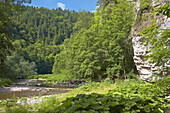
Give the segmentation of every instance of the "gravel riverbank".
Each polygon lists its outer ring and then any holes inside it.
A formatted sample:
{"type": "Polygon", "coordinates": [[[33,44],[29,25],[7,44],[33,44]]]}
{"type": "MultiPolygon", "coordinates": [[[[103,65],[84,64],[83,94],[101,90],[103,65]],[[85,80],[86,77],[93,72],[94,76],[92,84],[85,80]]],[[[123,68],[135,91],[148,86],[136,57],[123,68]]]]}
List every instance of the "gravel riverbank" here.
{"type": "Polygon", "coordinates": [[[0,88],[0,93],[6,92],[10,91],[10,89],[2,88],[0,88]]]}
{"type": "Polygon", "coordinates": [[[15,98],[28,97],[30,98],[33,97],[41,95],[42,96],[53,95],[61,93],[65,93],[72,90],[72,88],[54,88],[44,87],[40,87],[24,86],[11,86],[7,88],[0,88],[0,100],[11,99],[15,97],[15,98]]]}

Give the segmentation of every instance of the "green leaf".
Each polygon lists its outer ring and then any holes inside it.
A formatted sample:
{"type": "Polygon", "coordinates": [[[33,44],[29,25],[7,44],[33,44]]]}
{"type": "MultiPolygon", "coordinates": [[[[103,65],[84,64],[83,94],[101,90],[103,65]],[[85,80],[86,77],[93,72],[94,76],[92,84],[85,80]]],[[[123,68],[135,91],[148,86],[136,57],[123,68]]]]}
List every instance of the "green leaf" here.
{"type": "Polygon", "coordinates": [[[103,106],[101,105],[97,105],[99,106],[93,106],[91,107],[95,110],[103,109],[103,106]]]}
{"type": "Polygon", "coordinates": [[[80,107],[84,108],[84,109],[88,107],[90,104],[91,103],[80,103],[80,107]]]}
{"type": "Polygon", "coordinates": [[[114,106],[119,105],[119,102],[117,101],[113,102],[107,102],[108,105],[112,107],[116,107],[114,106]]]}
{"type": "Polygon", "coordinates": [[[148,112],[146,113],[150,112],[150,108],[148,106],[144,106],[143,108],[145,112],[148,112]]]}

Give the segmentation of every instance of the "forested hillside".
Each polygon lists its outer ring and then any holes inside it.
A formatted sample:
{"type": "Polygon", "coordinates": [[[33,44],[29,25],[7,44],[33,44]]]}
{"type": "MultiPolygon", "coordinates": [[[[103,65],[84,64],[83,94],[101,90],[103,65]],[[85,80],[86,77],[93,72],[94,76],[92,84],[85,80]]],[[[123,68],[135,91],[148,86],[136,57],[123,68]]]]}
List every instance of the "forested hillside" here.
{"type": "Polygon", "coordinates": [[[52,67],[54,63],[54,56],[59,53],[61,51],[58,45],[62,44],[65,39],[69,39],[70,37],[80,26],[78,26],[74,28],[77,21],[80,15],[83,14],[91,19],[93,16],[93,14],[89,12],[83,11],[78,12],[66,10],[58,9],[51,9],[51,10],[44,8],[29,7],[23,6],[21,11],[19,12],[15,12],[11,13],[12,27],[10,30],[12,34],[12,35],[11,39],[15,48],[15,50],[12,54],[12,56],[7,56],[7,61],[5,67],[5,76],[7,76],[11,78],[23,78],[27,76],[27,75],[44,74],[48,74],[52,73],[52,67]]]}
{"type": "Polygon", "coordinates": [[[93,79],[103,79],[108,77],[112,79],[119,78],[127,78],[128,73],[133,73],[136,69],[133,60],[133,52],[131,40],[131,29],[133,25],[135,15],[134,12],[133,2],[124,1],[120,0],[113,3],[101,1],[98,1],[99,8],[97,8],[94,14],[83,10],[79,12],[72,11],[59,9],[51,9],[31,7],[22,6],[22,11],[18,12],[14,11],[10,14],[10,18],[12,21],[12,25],[10,30],[12,34],[11,39],[13,43],[15,50],[12,55],[7,57],[7,60],[4,66],[5,68],[5,76],[9,78],[24,78],[29,75],[44,74],[50,74],[53,72],[54,76],[60,74],[66,78],[72,76],[76,79],[88,78],[93,79]]]}
{"type": "Polygon", "coordinates": [[[73,32],[73,28],[74,24],[77,20],[78,15],[80,15],[77,12],[73,11],[59,9],[51,9],[51,10],[44,8],[29,7],[25,7],[23,12],[15,13],[13,14],[12,19],[13,21],[14,19],[13,28],[14,39],[24,39],[27,43],[27,45],[32,44],[34,44],[39,41],[46,45],[57,45],[62,43],[66,38],[70,38],[71,33],[73,32]]]}
{"type": "Polygon", "coordinates": [[[67,75],[73,75],[79,78],[86,78],[99,79],[108,77],[112,79],[119,78],[127,78],[126,74],[135,70],[133,59],[133,51],[132,47],[131,38],[130,39],[132,25],[134,20],[133,3],[121,0],[118,1],[113,1],[112,5],[109,2],[105,4],[105,2],[101,1],[98,2],[99,7],[96,12],[92,21],[89,24],[89,21],[84,21],[89,19],[89,17],[82,15],[78,19],[75,25],[75,29],[79,25],[79,31],[73,33],[70,39],[65,41],[61,46],[61,52],[55,56],[55,62],[53,68],[53,74],[63,73],[67,75]],[[114,3],[114,8],[113,6],[114,3]]]}

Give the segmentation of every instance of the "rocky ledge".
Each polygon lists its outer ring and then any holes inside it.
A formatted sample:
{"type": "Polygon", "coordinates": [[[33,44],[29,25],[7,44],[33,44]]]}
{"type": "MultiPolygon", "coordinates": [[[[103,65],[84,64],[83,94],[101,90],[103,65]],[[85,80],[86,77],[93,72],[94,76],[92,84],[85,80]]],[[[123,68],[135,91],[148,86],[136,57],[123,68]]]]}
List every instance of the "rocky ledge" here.
{"type": "MultiPolygon", "coordinates": [[[[147,45],[147,46],[143,44],[144,40],[144,38],[140,36],[140,33],[142,30],[143,29],[150,26],[151,24],[151,20],[149,20],[151,15],[149,14],[152,14],[151,10],[146,9],[146,11],[143,11],[143,15],[144,15],[149,18],[147,22],[143,21],[141,21],[135,24],[132,31],[132,40],[134,52],[134,61],[136,65],[138,71],[141,79],[147,82],[153,80],[155,80],[155,77],[151,77],[153,74],[154,73],[158,72],[159,69],[161,69],[161,67],[159,67],[152,63],[150,63],[150,61],[145,59],[145,57],[150,53],[147,53],[147,49],[148,50],[152,48],[152,45],[147,45]]],[[[163,29],[169,28],[170,26],[170,18],[166,18],[165,16],[161,15],[156,17],[157,23],[157,24],[162,26],[160,27],[163,29]]],[[[156,0],[152,0],[152,4],[153,8],[159,7],[161,5],[167,2],[169,0],[163,0],[163,2],[157,2],[156,0]]],[[[140,8],[140,0],[137,0],[136,5],[137,12],[139,12],[140,8]]],[[[160,77],[156,78],[158,79],[162,78],[160,77]]],[[[170,67],[170,65],[166,65],[169,67],[170,67]]],[[[137,18],[139,18],[138,16],[137,18]]]]}

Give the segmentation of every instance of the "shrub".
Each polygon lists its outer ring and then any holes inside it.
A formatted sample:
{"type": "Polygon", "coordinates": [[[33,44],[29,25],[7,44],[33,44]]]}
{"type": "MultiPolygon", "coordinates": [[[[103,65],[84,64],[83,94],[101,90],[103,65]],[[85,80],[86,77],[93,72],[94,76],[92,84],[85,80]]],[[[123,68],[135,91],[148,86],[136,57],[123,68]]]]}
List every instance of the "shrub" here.
{"type": "Polygon", "coordinates": [[[14,99],[6,100],[4,100],[0,101],[0,112],[3,113],[29,113],[31,112],[27,109],[26,105],[27,106],[29,105],[22,100],[19,101],[22,103],[17,103],[17,99],[15,97],[14,99]]]}
{"type": "Polygon", "coordinates": [[[12,85],[12,81],[10,79],[6,79],[0,78],[0,87],[12,85]]]}
{"type": "Polygon", "coordinates": [[[27,79],[39,79],[37,78],[47,79],[48,82],[53,82],[51,83],[56,82],[60,82],[58,83],[64,82],[75,79],[76,78],[72,75],[69,76],[64,74],[55,74],[57,75],[51,74],[47,74],[43,75],[32,75],[27,77],[27,79]]]}
{"type": "Polygon", "coordinates": [[[167,106],[166,104],[168,99],[164,97],[168,94],[159,87],[148,83],[146,84],[140,81],[133,80],[129,80],[124,82],[118,86],[114,89],[109,91],[105,94],[99,94],[95,93],[87,95],[88,94],[79,94],[75,97],[73,97],[69,98],[64,101],[63,101],[61,105],[57,107],[56,112],[57,113],[62,113],[60,112],[67,113],[102,113],[127,113],[125,112],[131,113],[135,113],[139,112],[146,113],[158,113],[164,112],[167,106]]]}
{"type": "Polygon", "coordinates": [[[170,94],[170,75],[169,75],[163,79],[161,79],[154,84],[155,85],[159,87],[163,90],[167,92],[167,94],[170,94]]]}

